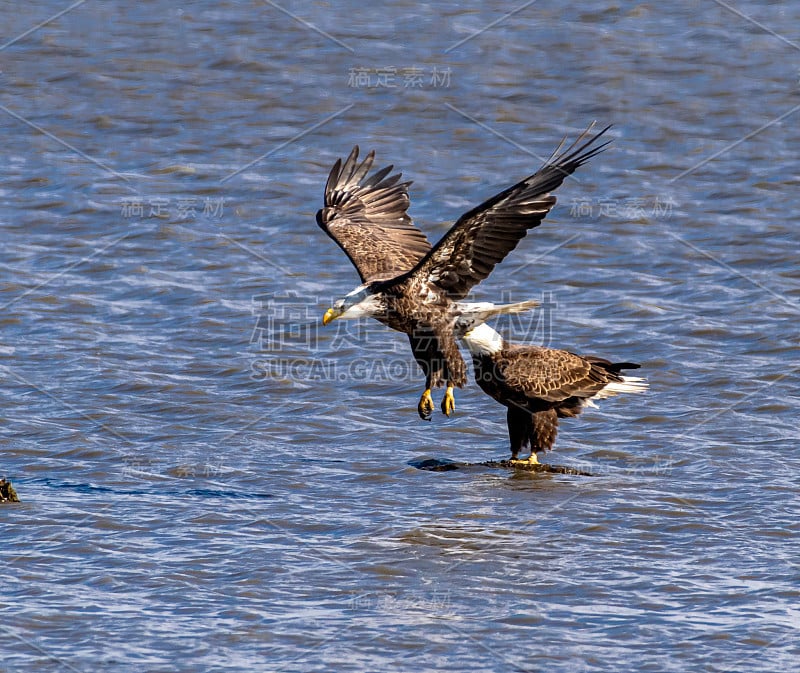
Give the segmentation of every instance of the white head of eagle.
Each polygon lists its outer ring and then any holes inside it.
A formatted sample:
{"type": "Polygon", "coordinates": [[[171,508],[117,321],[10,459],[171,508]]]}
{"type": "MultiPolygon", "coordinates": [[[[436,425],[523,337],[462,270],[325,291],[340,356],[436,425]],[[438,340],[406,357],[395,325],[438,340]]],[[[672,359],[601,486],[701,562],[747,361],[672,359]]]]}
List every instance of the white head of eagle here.
{"type": "Polygon", "coordinates": [[[372,284],[362,284],[343,297],[335,301],[323,316],[323,326],[336,319],[356,319],[364,317],[374,317],[385,311],[385,304],[382,300],[380,293],[376,291],[372,284]]]}

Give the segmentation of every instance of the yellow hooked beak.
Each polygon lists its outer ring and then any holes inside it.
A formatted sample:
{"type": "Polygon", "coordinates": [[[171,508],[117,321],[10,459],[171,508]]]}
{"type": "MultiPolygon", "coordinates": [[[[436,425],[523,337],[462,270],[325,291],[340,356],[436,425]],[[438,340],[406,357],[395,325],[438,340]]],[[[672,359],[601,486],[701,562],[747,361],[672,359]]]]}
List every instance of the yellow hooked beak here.
{"type": "Polygon", "coordinates": [[[325,313],[322,319],[323,325],[326,325],[337,318],[341,314],[333,308],[329,308],[325,313]]]}

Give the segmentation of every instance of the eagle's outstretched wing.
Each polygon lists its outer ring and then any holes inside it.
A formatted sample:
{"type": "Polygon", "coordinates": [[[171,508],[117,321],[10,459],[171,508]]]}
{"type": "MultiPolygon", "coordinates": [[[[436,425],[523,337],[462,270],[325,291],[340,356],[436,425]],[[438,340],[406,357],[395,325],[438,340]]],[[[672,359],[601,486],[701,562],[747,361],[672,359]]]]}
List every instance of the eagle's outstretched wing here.
{"type": "Polygon", "coordinates": [[[517,391],[523,392],[527,397],[536,398],[549,402],[560,402],[572,397],[587,399],[598,393],[612,381],[622,381],[618,370],[628,368],[639,368],[633,363],[614,364],[607,360],[595,357],[583,357],[566,351],[529,346],[517,346],[511,348],[501,365],[502,376],[506,385],[517,391]]]}
{"type": "Polygon", "coordinates": [[[566,177],[602,150],[610,141],[597,145],[596,141],[611,127],[609,126],[582,143],[593,127],[594,123],[576,139],[572,145],[562,152],[563,141],[539,171],[495,196],[463,215],[425,257],[407,275],[423,283],[433,283],[455,300],[464,298],[473,286],[488,276],[496,265],[506,257],[531,228],[537,227],[556,203],[556,198],[549,193],[560,185],[566,177]]]}
{"type": "Polygon", "coordinates": [[[391,279],[410,270],[430,251],[431,246],[425,235],[414,226],[406,211],[409,205],[407,188],[410,182],[400,182],[401,173],[387,177],[394,166],[386,167],[368,176],[374,160],[374,152],[370,152],[360,164],[358,160],[359,149],[356,145],[345,161],[337,160],[330,173],[325,187],[324,207],[317,212],[317,223],[344,251],[356,268],[363,282],[391,279]]]}

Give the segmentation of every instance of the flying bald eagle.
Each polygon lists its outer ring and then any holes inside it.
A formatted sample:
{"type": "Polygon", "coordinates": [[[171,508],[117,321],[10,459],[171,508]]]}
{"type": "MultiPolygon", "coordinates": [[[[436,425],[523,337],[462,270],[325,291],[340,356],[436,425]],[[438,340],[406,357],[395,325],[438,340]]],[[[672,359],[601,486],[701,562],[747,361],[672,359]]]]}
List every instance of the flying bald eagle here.
{"type": "Polygon", "coordinates": [[[551,450],[556,438],[559,418],[575,417],[587,406],[596,406],[593,401],[625,393],[644,392],[648,387],[644,378],[620,375],[621,370],[640,368],[639,364],[625,362],[615,363],[597,357],[576,355],[567,351],[528,345],[508,345],[500,334],[485,323],[473,328],[468,319],[460,319],[457,324],[455,332],[467,346],[473,358],[475,380],[481,389],[494,399],[507,407],[507,423],[512,457],[510,462],[520,464],[538,464],[537,452],[551,450]],[[519,460],[517,455],[525,449],[531,450],[528,459],[519,460]]]}
{"type": "MultiPolygon", "coordinates": [[[[400,182],[401,173],[391,175],[392,165],[368,175],[374,160],[373,151],[359,164],[357,145],[344,162],[337,160],[330,173],[325,187],[324,206],[315,216],[320,227],[343,249],[359,273],[362,283],[344,297],[334,302],[323,317],[323,325],[340,318],[372,316],[392,329],[407,333],[415,359],[426,376],[426,385],[417,407],[421,418],[429,420],[433,410],[431,388],[447,384],[441,410],[448,416],[455,408],[453,388],[466,385],[466,368],[453,333],[454,322],[472,305],[459,301],[513,250],[529,229],[538,226],[557,201],[551,193],[566,177],[610,143],[595,144],[610,126],[586,140],[594,123],[564,151],[562,142],[540,170],[464,214],[433,248],[408,215],[410,182],[400,182]]],[[[494,307],[494,313],[506,312],[504,307],[494,307]]]]}

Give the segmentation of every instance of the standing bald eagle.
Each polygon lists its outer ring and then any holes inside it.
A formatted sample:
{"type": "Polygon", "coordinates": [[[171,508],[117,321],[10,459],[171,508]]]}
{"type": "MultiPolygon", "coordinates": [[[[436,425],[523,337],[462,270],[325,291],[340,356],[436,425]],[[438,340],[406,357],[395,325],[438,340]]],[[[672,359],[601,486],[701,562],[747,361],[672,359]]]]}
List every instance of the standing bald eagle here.
{"type": "Polygon", "coordinates": [[[375,153],[371,151],[360,164],[356,146],[344,163],[338,159],[330,172],[325,189],[324,206],[317,214],[318,225],[342,248],[358,271],[362,284],[330,307],[324,315],[323,325],[337,318],[373,317],[391,328],[408,334],[414,356],[427,380],[417,409],[421,417],[429,420],[434,407],[430,388],[448,384],[441,409],[448,416],[455,408],[453,389],[466,384],[466,370],[452,327],[468,305],[459,301],[517,246],[528,230],[538,226],[557,201],[551,193],[564,179],[610,143],[594,144],[610,127],[585,140],[594,123],[561,153],[562,143],[538,171],[461,216],[433,248],[407,215],[409,182],[400,182],[401,173],[390,176],[392,165],[369,175],[375,153]]]}
{"type": "Polygon", "coordinates": [[[456,325],[456,334],[462,338],[473,357],[475,379],[481,389],[494,399],[507,407],[507,421],[512,461],[519,464],[538,464],[536,453],[551,450],[556,438],[559,418],[575,417],[587,406],[595,406],[592,400],[603,399],[621,393],[645,392],[647,384],[643,378],[620,375],[621,370],[640,368],[638,364],[624,362],[616,363],[597,357],[576,355],[567,351],[527,345],[508,345],[500,334],[484,323],[470,329],[469,321],[463,319],[456,325]],[[530,449],[530,457],[519,461],[518,454],[524,449],[530,449]]]}

